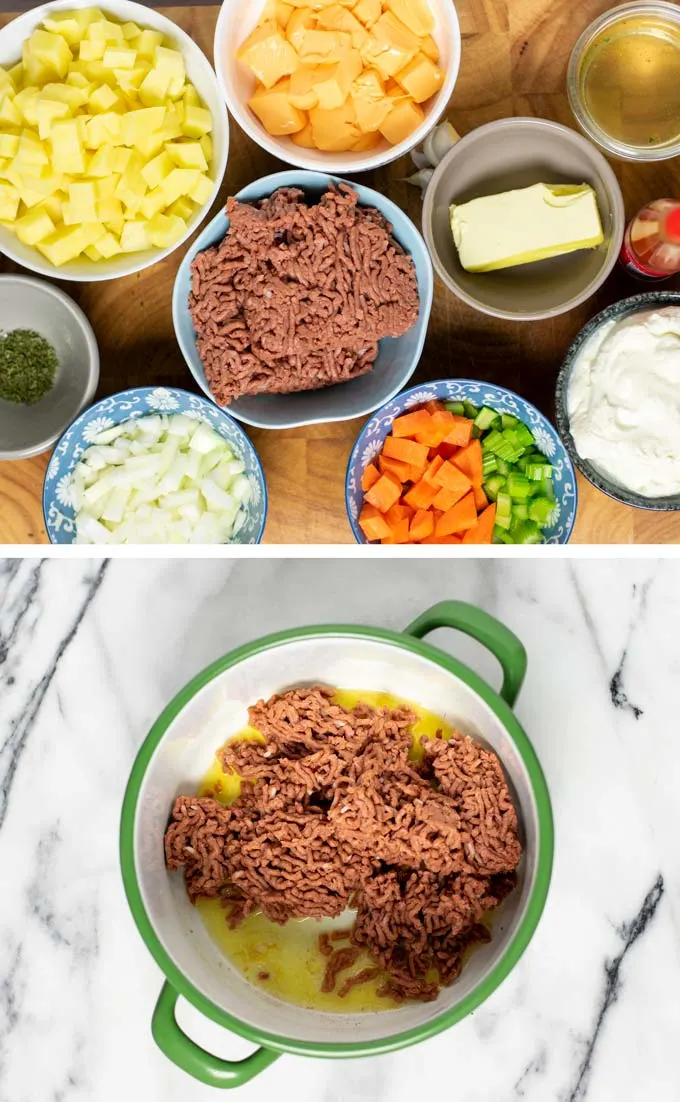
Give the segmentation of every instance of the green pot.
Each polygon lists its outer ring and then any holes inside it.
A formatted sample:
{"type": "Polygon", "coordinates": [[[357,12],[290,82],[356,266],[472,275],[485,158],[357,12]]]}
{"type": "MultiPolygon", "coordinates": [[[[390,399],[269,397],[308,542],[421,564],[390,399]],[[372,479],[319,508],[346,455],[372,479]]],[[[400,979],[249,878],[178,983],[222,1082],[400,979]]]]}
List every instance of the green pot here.
{"type": "Polygon", "coordinates": [[[517,963],[536,929],[546,898],[552,869],[553,835],[551,807],[545,780],[533,748],[512,711],[526,671],[526,653],[521,643],[508,629],[480,609],[449,600],[430,608],[402,633],[351,625],[312,626],[265,637],[229,653],[194,678],[169,704],[150,731],[136,759],[124,799],[120,841],[122,874],[129,904],[142,937],[166,977],[152,1020],[153,1037],[163,1052],[182,1069],[209,1086],[241,1086],[285,1052],[327,1058],[367,1056],[394,1051],[430,1037],[461,1020],[489,997],[517,963]],[[188,903],[181,874],[168,874],[164,864],[163,837],[175,795],[195,790],[211,762],[216,748],[246,725],[248,704],[298,683],[324,683],[346,688],[389,692],[418,703],[493,748],[502,760],[519,815],[525,848],[516,889],[504,902],[494,921],[494,938],[471,956],[459,979],[430,1003],[407,1003],[395,1010],[363,1014],[328,1014],[287,1004],[250,985],[212,943],[195,909],[188,903]],[[178,1028],[174,1005],[181,994],[209,1019],[259,1045],[254,1053],[238,1063],[217,1058],[196,1045],[178,1028]],[[430,632],[445,625],[474,637],[494,654],[503,669],[503,686],[498,694],[475,673],[443,651],[420,640],[430,632]]]}

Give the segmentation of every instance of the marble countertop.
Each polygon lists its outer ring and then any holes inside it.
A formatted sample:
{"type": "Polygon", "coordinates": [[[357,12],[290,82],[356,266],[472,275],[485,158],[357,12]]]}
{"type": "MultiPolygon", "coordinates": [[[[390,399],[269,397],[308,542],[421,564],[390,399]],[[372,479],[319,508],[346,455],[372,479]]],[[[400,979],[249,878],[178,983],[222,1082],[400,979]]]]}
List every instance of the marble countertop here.
{"type": "MultiPolygon", "coordinates": [[[[118,823],[122,794],[135,753],[155,716],[180,686],[211,660],[251,638],[286,627],[340,620],[400,628],[434,602],[450,596],[476,602],[506,622],[526,642],[530,671],[516,709],[543,763],[555,807],[556,849],[553,883],[545,914],[529,949],[508,979],[475,1014],[432,1040],[390,1056],[352,1061],[321,1061],[285,1056],[234,1096],[241,1102],[409,1102],[440,1097],[448,1102],[676,1102],[680,1099],[680,834],[678,696],[680,677],[680,563],[669,561],[359,561],[289,560],[242,561],[0,561],[0,1037],[0,1102],[207,1102],[218,1094],[186,1077],[156,1050],[148,1028],[162,977],[132,923],[117,867],[118,823]]],[[[180,1020],[194,1038],[220,1055],[240,1057],[248,1047],[184,1006],[180,1020]]],[[[479,646],[444,631],[431,638],[498,684],[494,662],[479,646]]]]}

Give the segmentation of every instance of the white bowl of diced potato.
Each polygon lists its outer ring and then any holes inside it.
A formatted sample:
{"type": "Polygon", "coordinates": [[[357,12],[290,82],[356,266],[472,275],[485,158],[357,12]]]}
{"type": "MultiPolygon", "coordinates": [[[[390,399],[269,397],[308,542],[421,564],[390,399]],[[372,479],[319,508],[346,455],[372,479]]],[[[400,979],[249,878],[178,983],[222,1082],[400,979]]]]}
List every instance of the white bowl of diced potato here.
{"type": "Polygon", "coordinates": [[[107,0],[98,8],[86,0],[56,0],[17,17],[0,31],[0,252],[32,271],[78,282],[116,278],[142,270],[170,254],[200,225],[215,199],[224,176],[228,151],[228,119],[214,72],[203,52],[183,30],[151,8],[128,0],[107,0]]]}
{"type": "Polygon", "coordinates": [[[215,34],[214,55],[216,72],[230,113],[254,142],[286,162],[306,169],[345,174],[373,169],[399,158],[420,143],[440,118],[450,100],[458,74],[461,50],[460,28],[453,0],[248,0],[223,0],[215,34]]]}

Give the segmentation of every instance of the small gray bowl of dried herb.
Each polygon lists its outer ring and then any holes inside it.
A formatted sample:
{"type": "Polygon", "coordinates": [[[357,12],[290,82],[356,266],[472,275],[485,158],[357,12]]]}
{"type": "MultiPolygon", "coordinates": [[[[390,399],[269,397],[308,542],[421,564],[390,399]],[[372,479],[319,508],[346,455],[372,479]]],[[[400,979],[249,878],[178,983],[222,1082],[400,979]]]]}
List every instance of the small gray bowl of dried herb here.
{"type": "Polygon", "coordinates": [[[49,449],[94,396],[99,376],[99,353],[93,330],[83,311],[71,298],[47,281],[28,277],[9,275],[0,277],[0,460],[27,458],[49,449]]]}

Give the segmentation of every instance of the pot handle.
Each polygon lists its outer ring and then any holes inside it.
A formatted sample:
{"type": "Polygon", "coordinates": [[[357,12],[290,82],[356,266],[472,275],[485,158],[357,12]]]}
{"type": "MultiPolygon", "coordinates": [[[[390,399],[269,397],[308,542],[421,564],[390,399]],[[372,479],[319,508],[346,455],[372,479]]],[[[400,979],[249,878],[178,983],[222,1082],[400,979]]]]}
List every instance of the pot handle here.
{"type": "Polygon", "coordinates": [[[526,651],[520,640],[503,624],[481,609],[464,602],[451,600],[438,603],[423,613],[405,629],[405,633],[420,639],[437,628],[448,627],[462,631],[484,645],[499,660],[503,673],[503,682],[500,695],[512,707],[516,701],[526,673],[527,661],[526,651]]]}
{"type": "Polygon", "coordinates": [[[280,1053],[263,1047],[258,1048],[254,1053],[239,1061],[223,1060],[209,1053],[185,1035],[177,1023],[175,1012],[178,994],[169,983],[165,982],[159,996],[152,1019],[152,1035],[157,1045],[166,1057],[187,1074],[209,1086],[219,1088],[233,1088],[243,1086],[277,1059],[280,1053]]]}

